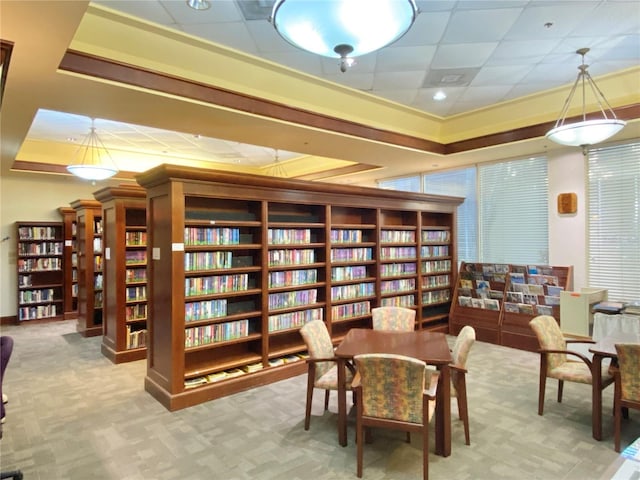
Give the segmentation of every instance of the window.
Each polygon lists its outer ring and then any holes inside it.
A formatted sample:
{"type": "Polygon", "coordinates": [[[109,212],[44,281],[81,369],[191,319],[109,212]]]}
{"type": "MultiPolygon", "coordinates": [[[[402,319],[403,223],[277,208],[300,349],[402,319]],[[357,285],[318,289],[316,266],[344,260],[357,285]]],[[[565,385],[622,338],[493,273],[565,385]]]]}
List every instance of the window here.
{"type": "Polygon", "coordinates": [[[476,181],[476,167],[462,169],[423,175],[423,192],[432,194],[456,196],[465,198],[464,202],[457,208],[457,243],[458,261],[473,262],[477,261],[478,255],[478,237],[476,181]]]}
{"type": "Polygon", "coordinates": [[[537,157],[523,160],[516,160],[487,165],[478,166],[479,209],[480,261],[484,262],[526,264],[548,264],[548,178],[546,157],[537,157]]]}
{"type": "Polygon", "coordinates": [[[588,161],[588,198],[589,202],[588,227],[588,266],[589,284],[595,287],[608,289],[608,299],[620,301],[640,300],[640,143],[627,144],[590,150],[588,161]]]}
{"type": "Polygon", "coordinates": [[[378,182],[378,187],[384,189],[396,190],[401,191],[415,192],[420,193],[421,191],[420,178],[419,174],[415,176],[384,180],[378,182]]]}

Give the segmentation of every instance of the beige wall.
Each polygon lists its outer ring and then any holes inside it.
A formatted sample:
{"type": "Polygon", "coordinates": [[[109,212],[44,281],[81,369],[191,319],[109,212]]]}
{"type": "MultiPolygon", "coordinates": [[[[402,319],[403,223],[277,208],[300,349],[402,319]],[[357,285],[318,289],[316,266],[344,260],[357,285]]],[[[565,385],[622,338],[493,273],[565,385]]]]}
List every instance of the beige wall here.
{"type": "MultiPolygon", "coordinates": [[[[17,302],[16,246],[15,221],[61,221],[57,209],[77,199],[93,199],[93,193],[109,184],[104,182],[94,185],[71,177],[51,175],[38,175],[26,173],[13,173],[0,178],[0,239],[10,238],[0,242],[0,317],[15,315],[17,302]]],[[[586,237],[585,160],[579,149],[567,149],[549,155],[549,263],[553,265],[574,265],[574,290],[587,286],[586,275],[586,237]],[[578,213],[569,215],[561,215],[557,213],[557,194],[575,192],[578,197],[578,213]]]]}

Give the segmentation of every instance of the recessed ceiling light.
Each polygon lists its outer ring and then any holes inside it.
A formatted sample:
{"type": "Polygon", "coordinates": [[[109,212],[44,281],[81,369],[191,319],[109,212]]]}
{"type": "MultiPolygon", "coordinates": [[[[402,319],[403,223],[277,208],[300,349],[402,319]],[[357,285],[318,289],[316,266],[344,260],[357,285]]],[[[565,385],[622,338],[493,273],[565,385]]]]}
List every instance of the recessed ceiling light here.
{"type": "Polygon", "coordinates": [[[209,9],[211,5],[209,1],[205,0],[187,0],[187,2],[186,2],[188,6],[195,10],[205,10],[209,9]]]}
{"type": "Polygon", "coordinates": [[[75,137],[67,137],[66,139],[68,142],[72,142],[73,143],[77,142],[77,138],[75,137]]]}
{"type": "Polygon", "coordinates": [[[439,90],[433,95],[433,99],[437,101],[441,101],[447,98],[447,96],[444,91],[439,90]]]}

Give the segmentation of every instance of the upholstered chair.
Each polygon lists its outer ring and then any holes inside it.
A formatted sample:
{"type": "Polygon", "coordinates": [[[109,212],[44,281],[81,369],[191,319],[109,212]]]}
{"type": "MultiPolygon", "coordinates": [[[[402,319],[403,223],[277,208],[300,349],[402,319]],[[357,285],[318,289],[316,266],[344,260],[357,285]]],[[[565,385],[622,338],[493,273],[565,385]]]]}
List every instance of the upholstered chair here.
{"type": "Polygon", "coordinates": [[[623,408],[629,408],[640,409],[640,344],[615,344],[618,361],[618,367],[615,371],[614,402],[614,433],[615,451],[620,452],[621,419],[623,408]]]}
{"type": "MultiPolygon", "coordinates": [[[[308,368],[308,375],[304,429],[309,430],[313,394],[314,388],[325,389],[324,410],[328,410],[329,396],[329,391],[338,389],[337,366],[337,360],[334,354],[334,347],[325,323],[320,320],[314,320],[305,324],[300,331],[307,348],[309,356],[307,360],[308,368]]],[[[354,372],[353,366],[347,362],[346,388],[350,391],[354,372]]]]}
{"type": "Polygon", "coordinates": [[[388,354],[364,354],[355,356],[354,360],[357,372],[353,384],[354,394],[356,401],[357,476],[362,478],[363,464],[363,448],[365,441],[365,427],[387,428],[408,432],[421,433],[423,441],[423,479],[428,479],[429,422],[433,414],[439,373],[427,368],[424,362],[410,357],[388,354]]]}
{"type": "Polygon", "coordinates": [[[405,331],[413,331],[415,328],[415,322],[416,312],[415,310],[403,307],[391,306],[372,308],[372,321],[374,330],[405,331]]]}
{"type": "Polygon", "coordinates": [[[466,384],[466,375],[467,371],[466,366],[467,359],[471,348],[475,341],[476,337],[474,328],[467,325],[462,328],[459,333],[454,344],[452,355],[454,363],[450,366],[452,383],[451,396],[457,398],[458,412],[460,418],[463,422],[465,435],[465,441],[466,445],[470,445],[470,440],[468,410],[466,384]]]}
{"type": "MultiPolygon", "coordinates": [[[[593,365],[590,359],[578,352],[566,349],[568,344],[581,343],[595,343],[591,341],[565,339],[557,321],[552,316],[540,315],[530,321],[530,325],[535,333],[539,343],[540,362],[539,385],[538,414],[543,415],[545,391],[547,377],[558,379],[558,402],[562,401],[563,386],[565,381],[587,384],[591,385],[593,381],[593,365]]],[[[613,383],[613,376],[607,371],[602,371],[602,389],[613,383]]]]}

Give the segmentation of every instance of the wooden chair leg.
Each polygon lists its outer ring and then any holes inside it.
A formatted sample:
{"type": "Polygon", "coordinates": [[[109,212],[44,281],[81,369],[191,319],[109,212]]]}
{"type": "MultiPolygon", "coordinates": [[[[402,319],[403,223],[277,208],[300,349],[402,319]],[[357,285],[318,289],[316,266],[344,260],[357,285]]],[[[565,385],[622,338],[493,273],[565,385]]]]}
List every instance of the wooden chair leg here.
{"type": "Polygon", "coordinates": [[[329,401],[329,396],[330,392],[329,390],[325,390],[324,407],[325,412],[327,409],[328,411],[329,401]]]}
{"type": "Polygon", "coordinates": [[[312,402],[314,386],[314,376],[310,373],[308,376],[307,392],[306,399],[305,420],[304,427],[305,430],[309,430],[310,426],[310,421],[312,402]]]}
{"type": "Polygon", "coordinates": [[[538,411],[538,415],[543,415],[544,403],[546,383],[546,359],[545,355],[541,355],[540,368],[539,388],[538,411]]]}
{"type": "Polygon", "coordinates": [[[466,389],[466,381],[464,375],[459,375],[458,381],[456,387],[457,398],[458,408],[458,413],[460,418],[463,422],[465,437],[465,441],[466,445],[470,445],[469,421],[468,414],[467,402],[466,389]]]}
{"type": "Polygon", "coordinates": [[[614,394],[614,447],[616,452],[620,452],[620,446],[621,424],[621,417],[622,415],[620,402],[620,398],[617,391],[614,394]]]}
{"type": "Polygon", "coordinates": [[[558,396],[557,400],[559,404],[560,403],[562,402],[563,391],[564,381],[562,380],[558,380],[558,396]]]}

